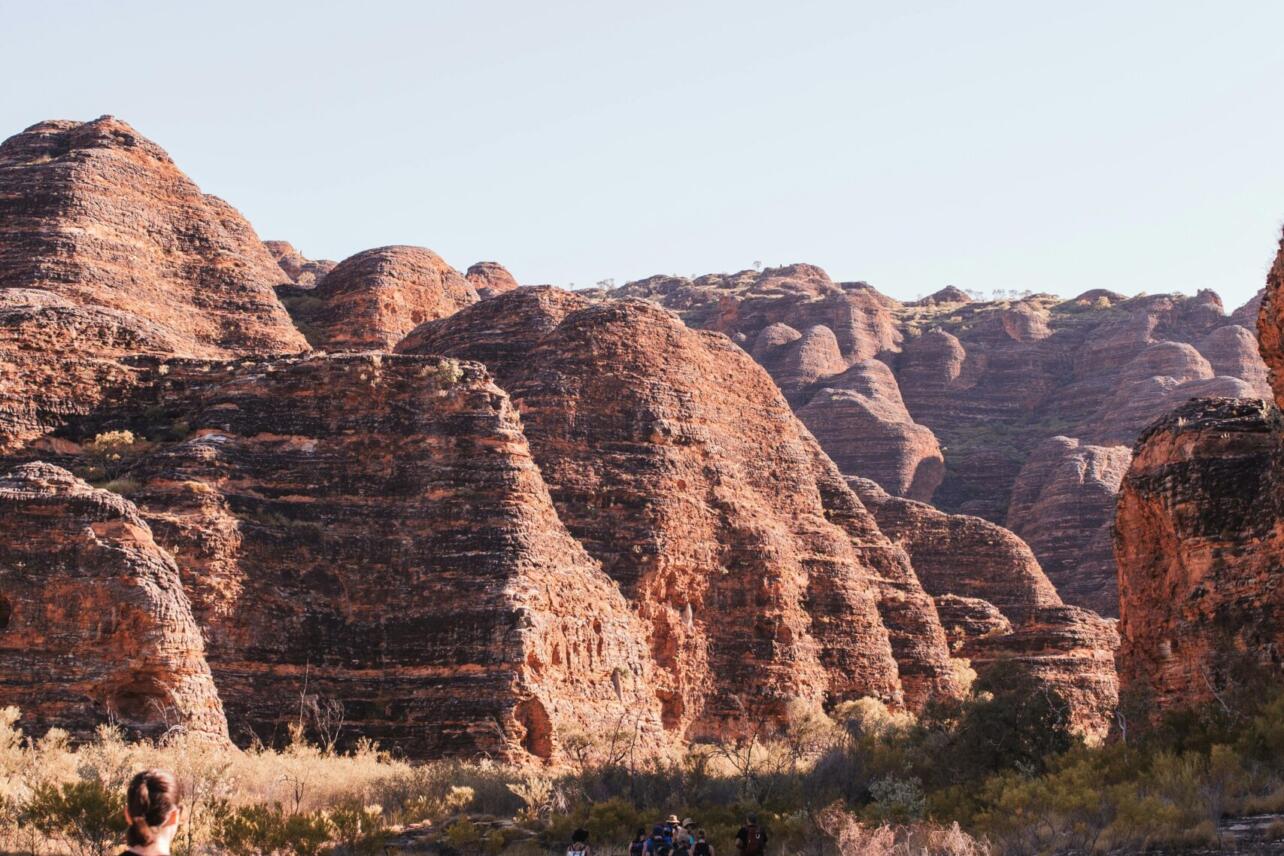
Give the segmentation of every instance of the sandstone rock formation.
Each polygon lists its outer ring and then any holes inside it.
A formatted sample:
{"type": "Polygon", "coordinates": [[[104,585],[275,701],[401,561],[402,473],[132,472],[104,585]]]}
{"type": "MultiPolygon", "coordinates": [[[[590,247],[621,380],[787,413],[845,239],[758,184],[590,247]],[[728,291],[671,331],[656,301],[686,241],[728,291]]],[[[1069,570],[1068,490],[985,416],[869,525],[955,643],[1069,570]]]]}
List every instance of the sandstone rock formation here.
{"type": "Polygon", "coordinates": [[[58,653],[32,667],[69,691],[45,696],[0,666],[0,694],[12,689],[35,723],[89,728],[111,709],[139,732],[157,731],[156,708],[200,731],[248,738],[277,739],[304,708],[341,704],[350,731],[417,758],[483,753],[512,760],[559,759],[568,733],[623,733],[645,754],[685,738],[740,735],[783,720],[795,700],[823,706],[866,695],[909,709],[964,690],[967,658],[978,670],[1015,657],[1070,699],[1080,728],[1096,735],[1111,695],[1112,624],[1062,603],[1023,542],[991,522],[942,513],[905,496],[1000,513],[1034,442],[1067,432],[1079,444],[1063,456],[1093,471],[1079,479],[1029,464],[1027,517],[1052,513],[1096,534],[1101,524],[1063,495],[1107,479],[1092,451],[1115,426],[1095,424],[1114,406],[1134,419],[1189,392],[1260,387],[1241,327],[1228,324],[1215,298],[1129,300],[1095,291],[1065,305],[1043,298],[981,304],[954,288],[906,305],[807,265],[688,280],[660,277],[594,297],[517,284],[497,263],[477,263],[463,276],[427,249],[385,246],[334,265],[307,260],[286,242],[261,242],[236,211],[196,190],[160,150],[114,119],[42,124],[0,146],[0,474],[0,619],[0,643],[58,653]],[[50,596],[92,602],[100,626],[50,596]],[[863,482],[864,503],[843,475],[868,474],[897,496],[863,482]],[[125,443],[106,466],[102,441],[125,443]]]}
{"type": "Polygon", "coordinates": [[[1022,475],[1024,470],[1043,471],[1045,444],[1058,436],[1086,447],[1128,447],[1148,422],[1191,397],[1265,395],[1265,369],[1243,324],[1245,308],[1228,318],[1214,293],[1129,297],[1097,288],[1066,301],[1040,294],[996,301],[977,301],[953,287],[912,303],[897,303],[861,283],[834,284],[817,267],[795,265],[785,268],[685,280],[658,276],[622,287],[615,294],[645,297],[678,312],[689,325],[726,332],[769,370],[793,406],[846,475],[873,478],[890,493],[933,502],[949,512],[973,514],[1021,529],[1056,582],[1073,581],[1063,593],[1069,602],[1115,613],[1113,561],[1106,531],[1115,500],[1094,475],[1053,487],[1060,517],[1077,528],[1064,530],[1030,519],[1030,501],[1013,494],[1044,491],[1043,476],[1022,475]],[[875,358],[891,368],[892,382],[882,381],[859,400],[840,391],[844,374],[875,358]],[[1064,545],[1087,540],[1072,558],[1064,545]],[[909,477],[923,467],[923,480],[909,477]]]}
{"type": "Polygon", "coordinates": [[[1106,736],[1119,695],[1113,657],[1119,641],[1113,623],[1088,610],[1064,605],[1027,545],[1009,531],[975,516],[944,514],[930,505],[888,495],[871,480],[855,478],[849,480],[886,534],[906,550],[924,588],[935,597],[939,614],[954,649],[981,674],[998,663],[1018,662],[1045,685],[1056,689],[1068,702],[1074,727],[1092,740],[1106,736]]]}
{"type": "Polygon", "coordinates": [[[336,266],[336,262],[329,260],[311,260],[306,258],[288,241],[270,241],[263,241],[266,249],[291,282],[307,287],[314,286],[336,266]]]}
{"type": "Polygon", "coordinates": [[[465,277],[474,287],[481,298],[492,297],[516,289],[518,284],[509,271],[497,262],[489,261],[476,263],[468,268],[465,277]]]}
{"type": "Polygon", "coordinates": [[[41,438],[76,414],[85,414],[100,402],[108,389],[131,380],[128,372],[116,362],[121,355],[137,352],[170,352],[183,349],[184,343],[160,325],[122,311],[95,306],[79,306],[67,298],[42,289],[0,288],[0,455],[41,438]]]}
{"type": "Polygon", "coordinates": [[[1126,446],[1097,446],[1059,435],[1044,442],[1032,452],[1014,484],[1007,522],[1012,531],[1025,540],[1040,558],[1041,565],[1063,599],[1107,616],[1118,615],[1118,592],[1112,542],[1114,507],[1120,484],[1131,459],[1131,449],[1126,446]]]}
{"type": "Polygon", "coordinates": [[[1279,252],[1268,275],[1267,285],[1261,300],[1257,322],[1257,330],[1261,353],[1268,370],[1270,383],[1277,406],[1284,407],[1284,239],[1281,239],[1279,252]]]}
{"type": "Polygon", "coordinates": [[[819,387],[797,411],[798,417],[811,431],[843,473],[861,472],[895,495],[928,502],[944,476],[944,463],[940,447],[931,431],[913,421],[904,405],[895,379],[888,367],[878,360],[866,360],[820,382],[819,387]]]}
{"type": "Polygon", "coordinates": [[[648,626],[667,726],[689,735],[724,733],[750,718],[779,715],[789,699],[833,701],[867,695],[919,705],[932,693],[960,690],[939,623],[904,554],[889,542],[795,418],[769,377],[722,336],[691,331],[670,314],[637,299],[592,303],[583,297],[544,287],[510,292],[419,328],[398,347],[401,352],[433,353],[485,362],[520,410],[525,431],[563,522],[620,586],[648,626]]]}
{"type": "Polygon", "coordinates": [[[389,350],[418,324],[449,315],[480,298],[474,285],[429,249],[406,246],[391,246],[364,251],[340,262],[302,299],[289,302],[291,313],[314,347],[329,351],[389,350]]]}
{"type": "MultiPolygon", "coordinates": [[[[1121,605],[1119,671],[1124,687],[1154,698],[1161,707],[1199,703],[1235,687],[1240,668],[1277,672],[1284,664],[1284,598],[1277,583],[1284,547],[1284,430],[1277,407],[1267,402],[1243,398],[1191,401],[1151,425],[1139,439],[1121,492],[1115,529],[1121,605]]],[[[1284,395],[1280,302],[1284,287],[1284,241],[1259,304],[1258,337],[1277,405],[1284,395]]]]}
{"type": "Polygon", "coordinates": [[[662,739],[642,631],[616,587],[561,526],[509,400],[477,366],[432,358],[368,355],[225,361],[131,360],[139,376],[125,399],[76,424],[72,442],[111,428],[158,439],[128,468],[129,493],[161,543],[177,556],[196,619],[208,639],[208,659],[236,737],[279,738],[299,712],[302,695],[340,704],[352,731],[416,758],[483,752],[506,758],[555,756],[561,734],[625,727],[648,750],[662,739]]]}
{"type": "Polygon", "coordinates": [[[23,465],[0,477],[0,610],[0,706],[15,705],[21,709],[24,725],[40,733],[54,726],[83,738],[98,724],[114,721],[131,733],[156,737],[174,727],[227,739],[227,726],[220,700],[204,656],[204,646],[172,556],[156,543],[148,526],[132,504],[116,494],[93,488],[59,467],[38,463],[23,465]]]}
{"type": "MultiPolygon", "coordinates": [[[[822,270],[812,265],[793,265],[759,272],[745,271],[731,276],[709,275],[693,281],[658,276],[617,289],[613,296],[648,298],[678,312],[689,325],[726,332],[764,366],[808,427],[845,474],[871,477],[893,493],[929,500],[944,473],[939,445],[931,431],[913,421],[903,404],[894,379],[872,358],[898,348],[902,336],[892,313],[897,304],[862,283],[834,284],[822,270]]],[[[954,298],[945,290],[934,297],[943,302],[954,298]]]]}
{"type": "Polygon", "coordinates": [[[272,291],[282,274],[245,219],[223,201],[201,193],[161,149],[118,120],[106,116],[91,122],[52,121],[40,123],[0,144],[0,289],[23,288],[50,291],[80,308],[124,311],[151,325],[181,353],[208,356],[268,351],[299,352],[307,347],[272,291]]]}
{"type": "Polygon", "coordinates": [[[1284,436],[1277,411],[1262,401],[1217,399],[1190,402],[1151,426],[1142,436],[1123,486],[1116,523],[1121,611],[1119,669],[1122,685],[1151,694],[1161,706],[1197,703],[1226,688],[1228,660],[1244,655],[1277,670],[1284,641],[1284,602],[1275,581],[1284,551],[1280,482],[1284,436]]]}

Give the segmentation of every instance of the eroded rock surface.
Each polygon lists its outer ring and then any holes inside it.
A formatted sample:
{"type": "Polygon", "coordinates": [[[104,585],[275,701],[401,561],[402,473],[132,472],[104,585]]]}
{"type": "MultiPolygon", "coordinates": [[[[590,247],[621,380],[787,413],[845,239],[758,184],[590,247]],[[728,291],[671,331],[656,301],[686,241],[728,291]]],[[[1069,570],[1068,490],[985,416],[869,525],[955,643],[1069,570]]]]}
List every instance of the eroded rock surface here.
{"type": "Polygon", "coordinates": [[[914,422],[903,404],[895,378],[888,367],[878,360],[866,360],[820,382],[796,413],[843,473],[862,472],[892,494],[929,502],[945,473],[941,447],[930,430],[914,422]]]}
{"type": "Polygon", "coordinates": [[[870,480],[849,480],[884,532],[907,551],[924,588],[935,597],[939,615],[956,653],[967,658],[980,675],[1000,663],[1018,663],[1043,684],[1057,690],[1069,704],[1074,727],[1090,739],[1102,739],[1107,734],[1119,695],[1114,660],[1119,641],[1114,623],[1088,610],[1065,605],[1040,567],[1029,547],[1010,531],[975,516],[946,514],[927,504],[890,496],[870,480]]]}
{"type": "MultiPolygon", "coordinates": [[[[1284,664],[1280,653],[1284,635],[1284,598],[1278,584],[1284,549],[1284,431],[1278,409],[1269,402],[1242,398],[1191,401],[1151,425],[1138,440],[1118,505],[1115,542],[1121,601],[1119,672],[1124,687],[1152,698],[1162,707],[1196,704],[1235,688],[1245,673],[1277,673],[1284,664]]],[[[1259,300],[1258,335],[1277,404],[1283,397],[1280,302],[1284,287],[1284,241],[1259,300]]]]}
{"type": "Polygon", "coordinates": [[[57,726],[85,739],[97,725],[115,721],[132,734],[157,737],[174,727],[227,739],[227,725],[218,693],[206,662],[204,644],[171,554],[156,543],[147,524],[132,503],[112,492],[95,489],[61,468],[32,462],[0,476],[0,663],[0,706],[16,705],[22,712],[22,724],[38,733],[57,726]]]}
{"type": "Polygon", "coordinates": [[[1161,706],[1198,703],[1227,686],[1235,660],[1244,658],[1278,670],[1284,634],[1284,599],[1276,582],[1284,552],[1284,509],[1280,508],[1281,428],[1277,411],[1264,401],[1220,399],[1190,402],[1150,427],[1140,440],[1124,483],[1115,527],[1121,606],[1119,670],[1123,686],[1150,693],[1161,706]]]}
{"type": "MultiPolygon", "coordinates": [[[[727,333],[765,367],[800,416],[845,474],[872,477],[892,493],[928,500],[945,473],[939,446],[932,431],[914,422],[901,399],[895,379],[873,358],[898,349],[902,338],[892,310],[900,305],[862,283],[833,283],[822,269],[809,265],[793,265],[759,272],[745,271],[732,275],[711,275],[692,280],[658,276],[617,289],[612,295],[650,299],[678,312],[689,325],[727,333]]],[[[933,297],[945,302],[954,296],[945,291],[933,297]]]]}
{"type": "Polygon", "coordinates": [[[389,350],[418,324],[449,315],[480,298],[474,284],[431,251],[420,247],[392,246],[363,251],[339,263],[308,293],[289,302],[291,312],[312,345],[326,351],[389,350]]]}
{"type": "Polygon", "coordinates": [[[485,362],[521,411],[523,425],[563,522],[623,590],[649,629],[651,650],[659,665],[665,724],[689,735],[724,733],[762,715],[779,716],[789,699],[832,700],[868,695],[919,705],[932,693],[960,691],[935,611],[904,555],[885,538],[762,370],[723,336],[689,330],[669,313],[640,300],[595,302],[547,287],[503,294],[416,330],[398,349],[485,362]]]}
{"type": "Polygon", "coordinates": [[[371,737],[412,757],[489,753],[504,758],[555,757],[562,734],[625,728],[649,752],[662,739],[644,634],[617,587],[562,527],[507,397],[477,365],[433,358],[369,354],[223,362],[147,359],[130,362],[139,375],[128,396],[78,425],[74,442],[109,428],[156,439],[128,469],[129,492],[161,544],[175,554],[198,622],[208,638],[207,656],[236,738],[280,739],[304,697],[340,704],[352,735],[371,737]]]}
{"type": "Polygon", "coordinates": [[[1118,590],[1112,543],[1115,504],[1121,481],[1132,457],[1128,446],[1094,446],[1072,438],[1058,436],[1045,441],[1030,455],[1014,486],[1007,521],[1010,529],[1028,543],[1040,558],[1040,564],[1064,600],[1091,608],[1103,616],[1118,616],[1118,590]]]}
{"type": "Polygon", "coordinates": [[[465,275],[467,280],[472,284],[482,299],[492,297],[518,288],[518,283],[509,271],[500,264],[492,261],[477,262],[469,267],[465,275]]]}
{"type": "Polygon", "coordinates": [[[272,351],[297,353],[307,347],[272,290],[283,275],[248,223],[224,201],[205,194],[177,168],[164,151],[121,121],[105,116],[91,122],[53,121],[39,123],[0,144],[0,289],[39,289],[59,295],[76,307],[127,312],[152,326],[179,353],[206,356],[272,351]]]}
{"type": "Polygon", "coordinates": [[[1138,296],[1092,289],[1068,301],[1040,293],[993,301],[974,300],[957,288],[947,288],[914,303],[899,303],[860,283],[835,284],[813,265],[797,266],[686,279],[659,276],[627,285],[615,293],[644,297],[678,312],[689,325],[726,332],[768,369],[794,407],[846,475],[872,478],[892,494],[934,502],[948,512],[972,514],[1021,529],[1056,582],[1071,581],[1062,592],[1069,602],[1115,614],[1113,556],[1106,531],[1116,498],[1093,476],[1044,485],[1046,442],[1062,436],[1086,449],[1128,447],[1148,422],[1192,397],[1265,395],[1265,370],[1244,319],[1252,304],[1227,317],[1216,294],[1138,296]],[[841,390],[844,376],[873,359],[886,363],[892,376],[858,397],[841,390]],[[1054,518],[1072,525],[1066,529],[1026,517],[1032,499],[1015,497],[1048,490],[1054,518]],[[1064,545],[1082,543],[1074,559],[1064,545]]]}
{"type": "Polygon", "coordinates": [[[270,241],[263,241],[266,249],[291,282],[307,287],[315,286],[337,263],[330,260],[312,260],[305,257],[288,241],[270,241]]]}

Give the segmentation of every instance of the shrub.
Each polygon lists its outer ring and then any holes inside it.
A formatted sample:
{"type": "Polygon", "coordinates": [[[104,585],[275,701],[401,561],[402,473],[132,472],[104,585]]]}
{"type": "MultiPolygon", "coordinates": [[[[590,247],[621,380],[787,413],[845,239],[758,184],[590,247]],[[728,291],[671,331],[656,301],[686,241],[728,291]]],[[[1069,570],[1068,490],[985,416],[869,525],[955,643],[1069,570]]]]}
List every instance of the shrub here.
{"type": "Polygon", "coordinates": [[[337,842],[347,853],[365,856],[382,852],[388,838],[388,832],[381,805],[362,805],[356,801],[349,801],[330,812],[329,818],[337,842]]]}
{"type": "Polygon", "coordinates": [[[117,430],[100,433],[82,446],[82,452],[87,462],[86,478],[92,481],[101,480],[111,481],[117,479],[149,445],[146,441],[136,437],[131,430],[117,430]]]}
{"type": "Polygon", "coordinates": [[[923,818],[926,806],[925,797],[918,779],[887,777],[872,782],[869,789],[873,801],[867,810],[867,816],[878,824],[904,824],[923,818]]]}
{"type": "Polygon", "coordinates": [[[454,822],[446,829],[445,838],[451,848],[466,853],[475,853],[481,851],[482,836],[476,825],[466,817],[454,822]]]}
{"type": "Polygon", "coordinates": [[[41,783],[35,787],[19,822],[31,825],[44,836],[60,840],[74,853],[84,856],[107,856],[125,830],[123,799],[119,790],[110,790],[95,779],[55,785],[41,783]]]}
{"type": "Polygon", "coordinates": [[[286,813],[280,804],[268,805],[246,805],[227,811],[215,826],[214,842],[235,856],[253,856],[257,854],[286,853],[296,856],[319,856],[331,838],[331,824],[326,815],[320,812],[286,813]]]}
{"type": "Polygon", "coordinates": [[[136,480],[128,478],[116,478],[98,485],[101,489],[116,493],[122,496],[130,496],[137,493],[140,489],[140,485],[136,480]]]}

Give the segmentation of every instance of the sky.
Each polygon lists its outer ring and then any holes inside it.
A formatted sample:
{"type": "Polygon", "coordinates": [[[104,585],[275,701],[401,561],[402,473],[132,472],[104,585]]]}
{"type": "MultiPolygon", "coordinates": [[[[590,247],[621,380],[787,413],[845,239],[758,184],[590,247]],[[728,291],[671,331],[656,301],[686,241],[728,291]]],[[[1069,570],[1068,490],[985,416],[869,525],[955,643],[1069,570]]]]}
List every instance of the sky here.
{"type": "Polygon", "coordinates": [[[1129,293],[1215,289],[1232,308],[1261,288],[1284,218],[1284,3],[1121,0],[1075,2],[756,2],[562,2],[220,2],[216,4],[0,0],[0,138],[44,119],[116,115],[162,146],[201,187],[240,208],[263,238],[289,239],[308,257],[339,259],[366,248],[397,243],[427,245],[461,270],[477,260],[500,260],[523,282],[580,287],[662,273],[689,275],[803,261],[821,265],[836,281],[862,280],[905,300],[951,284],[971,290],[1048,291],[1068,296],[1099,286],[1129,293]]]}

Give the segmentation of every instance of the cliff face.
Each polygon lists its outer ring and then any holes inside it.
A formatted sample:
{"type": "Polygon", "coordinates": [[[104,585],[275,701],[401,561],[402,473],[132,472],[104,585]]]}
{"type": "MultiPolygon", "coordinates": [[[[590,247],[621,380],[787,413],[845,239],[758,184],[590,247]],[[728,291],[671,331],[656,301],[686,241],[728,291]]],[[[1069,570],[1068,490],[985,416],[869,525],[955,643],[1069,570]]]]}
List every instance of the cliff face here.
{"type": "Polygon", "coordinates": [[[955,653],[966,658],[980,675],[995,664],[1016,662],[1066,698],[1074,727],[1090,739],[1105,738],[1119,694],[1114,662],[1119,637],[1113,623],[1085,609],[1065,606],[1027,545],[1009,531],[975,516],[946,514],[929,505],[888,495],[872,481],[854,478],[849,480],[886,535],[906,550],[924,588],[933,596],[955,653]]]}
{"type": "MultiPolygon", "coordinates": [[[[1115,549],[1118,562],[1121,605],[1119,672],[1124,686],[1153,696],[1161,706],[1196,703],[1234,685],[1239,667],[1279,671],[1284,633],[1284,599],[1276,582],[1284,550],[1284,433],[1276,406],[1252,399],[1192,401],[1151,425],[1138,440],[1117,509],[1115,549]]],[[[1258,338],[1277,403],[1284,388],[1280,304],[1284,283],[1284,243],[1268,276],[1258,318],[1258,338]]]]}
{"type": "Polygon", "coordinates": [[[139,352],[171,352],[182,349],[183,343],[160,325],[122,311],[95,306],[81,306],[64,297],[42,289],[0,288],[0,454],[13,451],[26,444],[47,442],[47,434],[70,418],[90,412],[111,388],[131,382],[131,374],[117,362],[122,355],[139,352]]]}
{"type": "Polygon", "coordinates": [[[561,526],[508,400],[479,367],[439,359],[376,355],[228,361],[132,360],[138,376],[127,397],[77,425],[71,443],[110,429],[156,438],[128,467],[126,488],[163,546],[177,556],[197,621],[208,638],[207,657],[238,740],[248,731],[266,739],[278,737],[309,701],[341,704],[351,730],[417,757],[485,752],[504,757],[553,757],[567,731],[601,732],[625,723],[646,748],[658,745],[658,705],[649,689],[652,669],[641,631],[615,586],[561,526]]]}
{"type": "Polygon", "coordinates": [[[120,355],[139,352],[226,356],[258,352],[299,352],[307,347],[272,290],[284,277],[247,222],[221,200],[202,194],[160,148],[120,121],[105,116],[92,122],[46,121],[0,143],[0,453],[45,434],[67,418],[91,409],[106,388],[128,376],[115,362],[120,355]]]}
{"type": "Polygon", "coordinates": [[[1244,655],[1275,669],[1281,665],[1278,652],[1284,639],[1284,602],[1274,581],[1284,552],[1284,509],[1280,508],[1281,430],[1277,411],[1265,402],[1220,399],[1190,402],[1150,427],[1140,440],[1123,486],[1116,523],[1121,607],[1119,670],[1123,686],[1149,691],[1161,705],[1199,702],[1225,686],[1229,658],[1244,655]]]}
{"type": "Polygon", "coordinates": [[[1261,296],[1257,322],[1257,330],[1261,353],[1269,373],[1269,380],[1277,407],[1284,401],[1284,239],[1282,239],[1279,252],[1268,275],[1266,287],[1261,296]]]}
{"type": "Polygon", "coordinates": [[[1118,589],[1112,543],[1114,508],[1121,481],[1132,457],[1128,446],[1097,446],[1057,435],[1034,449],[1014,484],[1007,522],[1012,531],[1025,540],[1040,558],[1040,563],[1062,597],[1107,616],[1118,614],[1118,589]]]}
{"type": "Polygon", "coordinates": [[[133,734],[157,737],[174,726],[226,740],[227,726],[217,690],[205,660],[204,645],[172,556],[156,543],[146,522],[130,502],[109,491],[94,489],[65,470],[40,463],[23,465],[0,477],[0,654],[4,666],[0,689],[0,706],[16,705],[21,709],[24,725],[40,733],[51,727],[62,727],[78,737],[87,737],[97,724],[114,721],[133,734]]]}
{"type": "Polygon", "coordinates": [[[872,359],[857,363],[835,375],[815,384],[817,388],[796,413],[843,473],[862,472],[895,495],[928,502],[944,476],[944,462],[939,444],[930,430],[914,422],[904,405],[894,376],[884,363],[872,359]]]}
{"type": "Polygon", "coordinates": [[[669,314],[642,301],[591,302],[570,293],[539,287],[502,295],[417,329],[398,349],[482,360],[521,411],[526,433],[563,522],[620,586],[648,627],[652,653],[660,667],[665,724],[689,734],[718,733],[754,717],[780,715],[788,699],[831,700],[868,695],[920,704],[931,691],[953,693],[959,690],[939,623],[903,553],[890,544],[794,416],[766,374],[724,337],[690,330],[669,314]]]}
{"type": "Polygon", "coordinates": [[[122,311],[151,324],[179,353],[208,356],[266,351],[299,352],[307,347],[272,291],[282,274],[247,222],[225,202],[201,193],[160,148],[117,119],[103,117],[92,122],[43,121],[0,145],[0,289],[26,288],[50,291],[77,307],[122,311]]]}
{"type": "Polygon", "coordinates": [[[1117,458],[1150,420],[1192,397],[1265,395],[1265,368],[1243,323],[1245,309],[1227,317],[1213,293],[1130,298],[1099,289],[1065,302],[1046,294],[983,303],[951,287],[914,303],[898,303],[859,283],[834,284],[817,267],[798,266],[691,280],[657,277],[624,286],[615,293],[651,299],[679,313],[692,326],[725,331],[770,371],[799,415],[846,475],[871,478],[891,494],[934,503],[946,511],[977,515],[1020,531],[1069,602],[1114,615],[1118,607],[1108,527],[1120,473],[1117,458]],[[1083,450],[1068,454],[1048,443],[1059,436],[1083,450]],[[874,361],[887,365],[889,377],[870,367],[874,361]]]}

